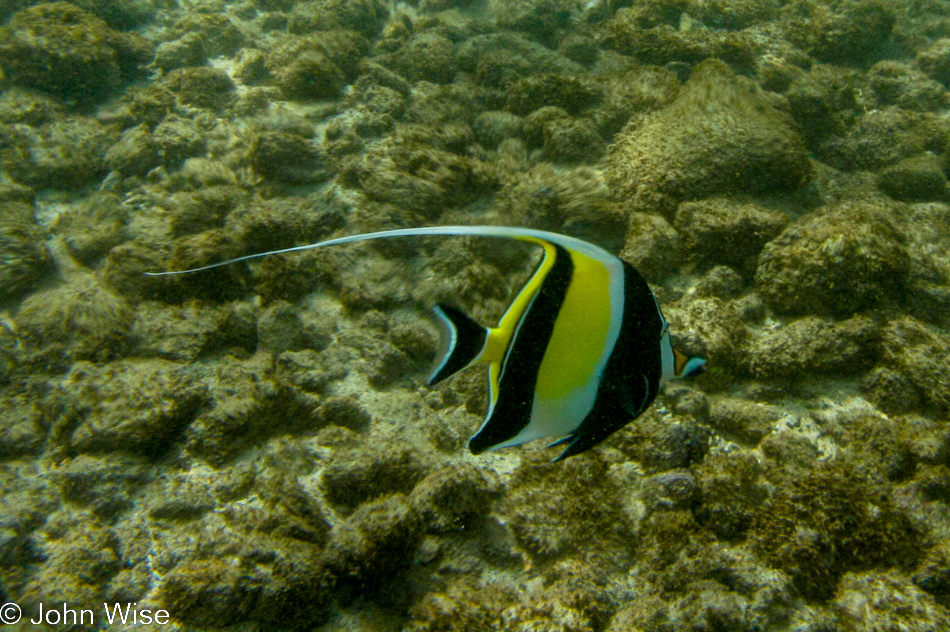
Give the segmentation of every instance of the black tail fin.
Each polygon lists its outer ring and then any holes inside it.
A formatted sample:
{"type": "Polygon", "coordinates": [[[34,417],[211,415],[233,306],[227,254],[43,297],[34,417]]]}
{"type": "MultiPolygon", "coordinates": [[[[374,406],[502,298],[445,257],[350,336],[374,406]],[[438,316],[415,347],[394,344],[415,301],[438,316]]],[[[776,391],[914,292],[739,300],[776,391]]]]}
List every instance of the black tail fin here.
{"type": "Polygon", "coordinates": [[[432,308],[440,328],[440,346],[435,365],[426,384],[430,386],[438,383],[471,364],[482,351],[489,331],[458,309],[442,304],[438,304],[432,308]]]}

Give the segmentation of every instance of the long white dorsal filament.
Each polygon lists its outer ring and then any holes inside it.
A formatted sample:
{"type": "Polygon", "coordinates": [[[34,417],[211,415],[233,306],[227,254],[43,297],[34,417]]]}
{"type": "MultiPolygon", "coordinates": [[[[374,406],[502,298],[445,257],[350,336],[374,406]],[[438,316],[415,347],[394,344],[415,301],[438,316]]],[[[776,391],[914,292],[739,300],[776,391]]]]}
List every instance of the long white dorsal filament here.
{"type": "Polygon", "coordinates": [[[538,239],[557,244],[570,250],[581,252],[597,260],[614,259],[613,255],[593,244],[573,237],[536,229],[493,226],[439,226],[435,227],[400,229],[347,236],[321,242],[247,255],[208,265],[185,270],[158,272],[145,272],[147,276],[168,276],[192,273],[273,255],[309,250],[327,246],[392,237],[426,235],[466,236],[491,236],[518,239],[538,239]]]}

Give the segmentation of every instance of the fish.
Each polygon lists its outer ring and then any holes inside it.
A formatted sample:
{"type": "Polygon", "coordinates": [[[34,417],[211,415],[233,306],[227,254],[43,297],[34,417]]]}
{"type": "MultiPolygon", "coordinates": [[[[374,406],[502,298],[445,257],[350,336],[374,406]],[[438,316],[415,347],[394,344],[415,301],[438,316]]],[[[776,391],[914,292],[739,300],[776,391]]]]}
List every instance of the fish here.
{"type": "Polygon", "coordinates": [[[475,455],[544,438],[559,437],[547,447],[565,447],[552,463],[580,454],[597,445],[648,410],[667,380],[694,376],[704,371],[707,360],[698,356],[690,357],[673,348],[668,324],[655,297],[642,275],[631,265],[595,244],[570,236],[542,230],[496,226],[443,226],[401,229],[352,235],[310,244],[252,254],[188,270],[146,273],[150,276],[185,274],[264,257],[375,239],[416,236],[478,236],[504,238],[535,244],[544,250],[539,264],[494,328],[484,326],[450,304],[440,303],[432,307],[440,335],[439,351],[426,385],[433,386],[469,367],[486,364],[489,388],[488,412],[478,431],[469,439],[468,448],[475,455]]]}

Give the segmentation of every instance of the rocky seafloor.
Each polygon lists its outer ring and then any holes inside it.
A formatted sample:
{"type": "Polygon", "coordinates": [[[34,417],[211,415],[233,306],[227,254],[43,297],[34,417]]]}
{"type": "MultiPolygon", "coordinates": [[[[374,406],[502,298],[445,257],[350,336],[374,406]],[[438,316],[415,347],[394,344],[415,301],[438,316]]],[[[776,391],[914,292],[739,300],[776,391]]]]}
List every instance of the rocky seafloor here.
{"type": "Polygon", "coordinates": [[[32,630],[38,606],[93,610],[96,618],[71,629],[138,629],[106,621],[101,604],[129,603],[171,615],[166,629],[457,632],[950,631],[950,2],[727,0],[415,0],[81,0],[51,3],[6,0],[0,10],[0,601],[18,604],[26,617],[10,630],[32,630]],[[493,324],[531,271],[533,251],[488,239],[415,238],[305,252],[175,277],[145,277],[144,272],[186,268],[355,232],[452,223],[519,225],[563,232],[598,243],[636,266],[652,284],[682,350],[708,357],[709,371],[698,379],[670,384],[651,410],[588,453],[552,465],[553,452],[535,444],[472,457],[464,446],[485,413],[485,376],[472,370],[430,390],[422,385],[437,344],[426,307],[446,300],[493,324]]]}

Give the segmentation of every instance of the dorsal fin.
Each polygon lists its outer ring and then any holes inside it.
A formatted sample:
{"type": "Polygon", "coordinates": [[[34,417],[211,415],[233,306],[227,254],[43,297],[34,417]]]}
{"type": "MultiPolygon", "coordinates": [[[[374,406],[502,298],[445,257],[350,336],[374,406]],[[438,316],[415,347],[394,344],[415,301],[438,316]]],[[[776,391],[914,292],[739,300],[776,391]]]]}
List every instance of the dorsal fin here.
{"type": "Polygon", "coordinates": [[[477,361],[484,347],[489,331],[460,310],[444,304],[437,304],[433,309],[440,331],[440,345],[436,361],[426,385],[431,386],[440,382],[477,361]]]}

